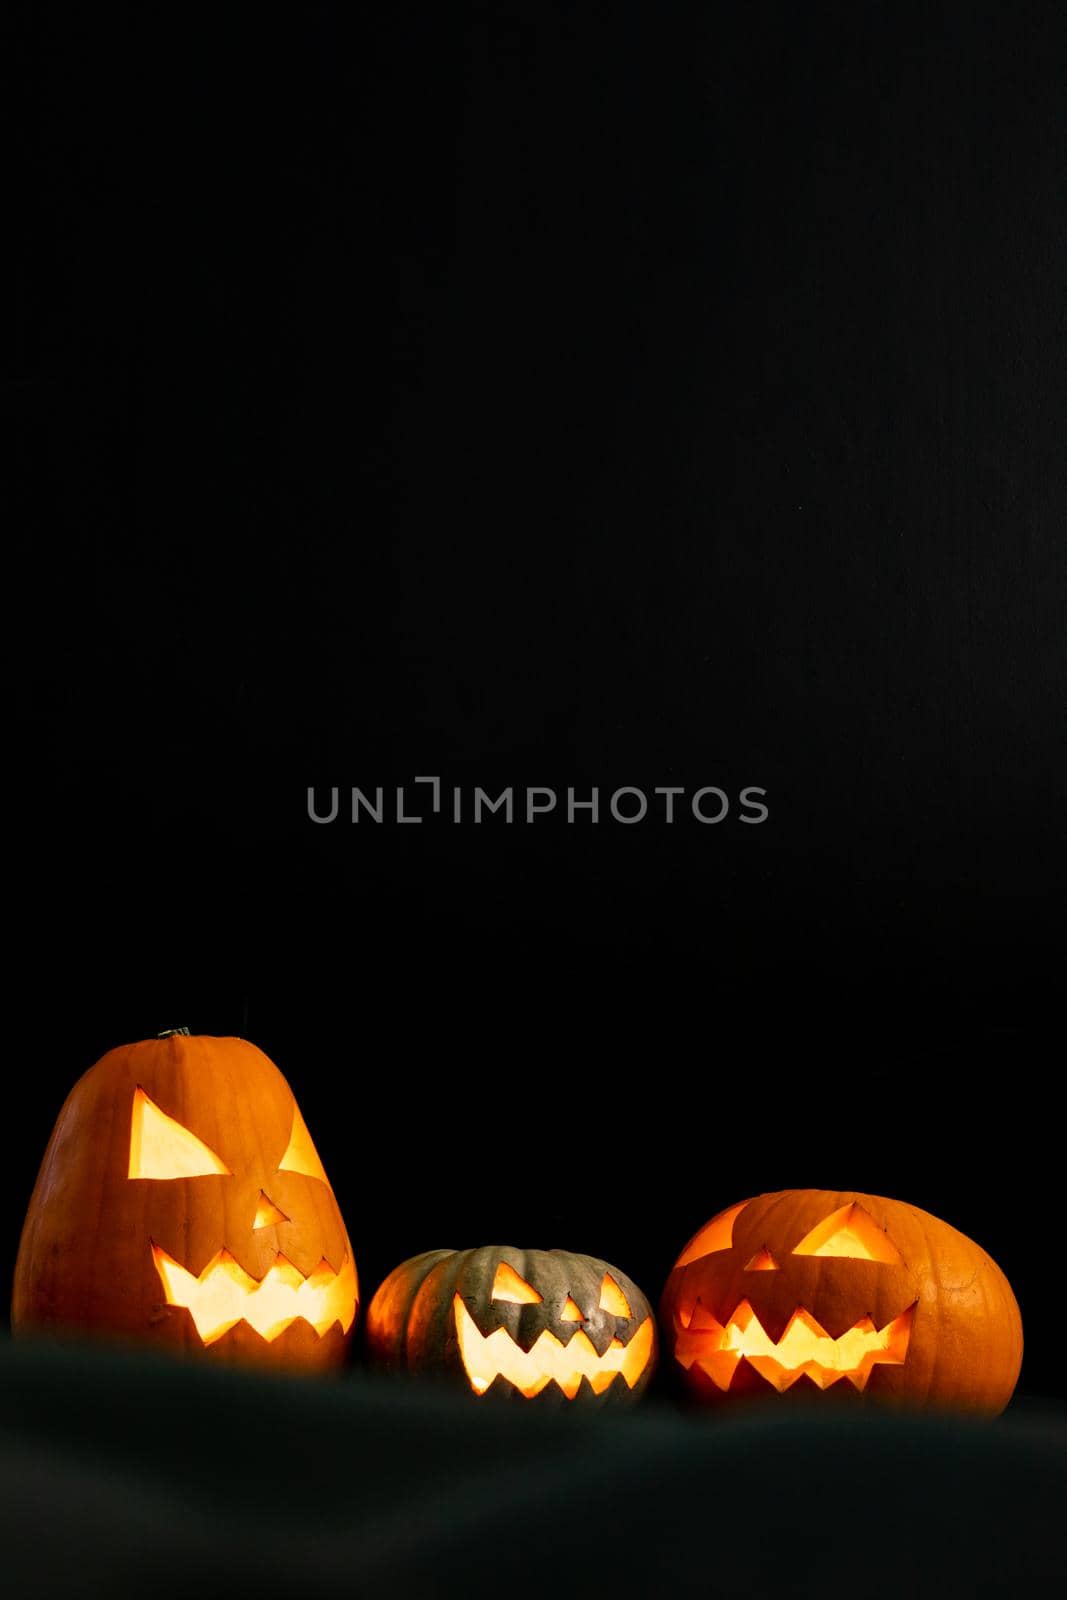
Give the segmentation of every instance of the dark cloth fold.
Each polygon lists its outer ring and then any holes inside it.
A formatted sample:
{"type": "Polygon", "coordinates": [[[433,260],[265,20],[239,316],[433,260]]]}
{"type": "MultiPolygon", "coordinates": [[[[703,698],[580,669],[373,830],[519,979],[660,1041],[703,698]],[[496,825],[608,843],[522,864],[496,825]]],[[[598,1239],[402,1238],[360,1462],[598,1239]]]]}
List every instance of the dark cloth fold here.
{"type": "Polygon", "coordinates": [[[570,1600],[611,1595],[815,1596],[1038,1595],[1060,1591],[1066,1572],[1060,1527],[1066,1491],[1067,1427],[1062,1414],[1031,1406],[992,1423],[879,1414],[738,1412],[724,1418],[675,1411],[660,1401],[626,1413],[537,1410],[350,1371],[333,1379],[281,1378],[81,1347],[7,1344],[0,1349],[0,1513],[10,1596],[229,1597],[564,1595],[570,1600]]]}

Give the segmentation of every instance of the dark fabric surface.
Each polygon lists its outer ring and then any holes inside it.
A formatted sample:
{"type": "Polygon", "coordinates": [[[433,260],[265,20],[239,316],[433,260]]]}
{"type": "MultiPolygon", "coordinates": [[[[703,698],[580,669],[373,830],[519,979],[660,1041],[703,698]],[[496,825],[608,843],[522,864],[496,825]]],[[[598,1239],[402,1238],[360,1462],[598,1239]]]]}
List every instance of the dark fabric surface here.
{"type": "Polygon", "coordinates": [[[753,1412],[719,1420],[652,1405],[621,1415],[490,1404],[350,1372],[336,1379],[281,1379],[77,1348],[6,1344],[0,1351],[0,1507],[10,1595],[241,1596],[563,1594],[570,1600],[597,1595],[1025,1595],[1059,1592],[1067,1572],[1061,1549],[1067,1431],[1063,1417],[1031,1408],[985,1425],[946,1419],[753,1412]]]}

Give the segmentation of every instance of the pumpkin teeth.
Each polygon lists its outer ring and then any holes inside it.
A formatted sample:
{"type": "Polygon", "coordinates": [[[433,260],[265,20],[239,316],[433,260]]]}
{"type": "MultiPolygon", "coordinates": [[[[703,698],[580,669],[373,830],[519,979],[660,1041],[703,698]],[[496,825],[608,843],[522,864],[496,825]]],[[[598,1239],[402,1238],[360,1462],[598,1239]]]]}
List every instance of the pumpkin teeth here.
{"type": "Polygon", "coordinates": [[[268,1271],[260,1281],[248,1274],[228,1251],[221,1248],[197,1277],[152,1243],[153,1260],[169,1305],[188,1309],[204,1346],[212,1344],[238,1322],[245,1321],[268,1342],[272,1342],[294,1321],[302,1318],[312,1325],[321,1338],[335,1322],[347,1333],[356,1315],[357,1287],[354,1265],[347,1253],[337,1273],[324,1258],[307,1278],[279,1251],[268,1271]]]}
{"type": "Polygon", "coordinates": [[[836,1339],[831,1337],[812,1314],[802,1307],[796,1308],[778,1342],[770,1338],[747,1299],[741,1301],[724,1327],[699,1301],[688,1314],[677,1314],[675,1357],[687,1371],[695,1364],[722,1390],[728,1390],[742,1358],[781,1393],[806,1374],[821,1390],[846,1377],[858,1391],[863,1392],[875,1364],[903,1365],[909,1344],[914,1304],[879,1330],[867,1315],[836,1339]]]}
{"type": "Polygon", "coordinates": [[[646,1317],[626,1346],[614,1337],[604,1355],[599,1356],[585,1331],[579,1328],[565,1345],[548,1329],[543,1329],[528,1352],[515,1343],[506,1327],[499,1327],[488,1335],[482,1335],[459,1294],[454,1295],[454,1317],[460,1353],[470,1384],[476,1394],[483,1395],[498,1376],[507,1380],[527,1398],[532,1398],[554,1381],[570,1400],[576,1396],[584,1379],[600,1395],[619,1375],[632,1390],[650,1358],[654,1337],[652,1316],[646,1317]]]}

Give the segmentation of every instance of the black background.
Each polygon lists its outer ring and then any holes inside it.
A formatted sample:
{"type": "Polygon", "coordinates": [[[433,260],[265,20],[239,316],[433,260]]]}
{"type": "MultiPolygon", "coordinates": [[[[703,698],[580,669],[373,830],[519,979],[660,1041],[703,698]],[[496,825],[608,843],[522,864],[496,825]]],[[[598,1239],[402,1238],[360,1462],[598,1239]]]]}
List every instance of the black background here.
{"type": "Polygon", "coordinates": [[[14,25],[17,297],[5,403],[14,459],[7,625],[16,647],[9,874],[8,1124],[3,1261],[10,1263],[39,1155],[67,1087],[106,1048],[175,1025],[251,1037],[290,1077],[339,1194],[368,1291],[402,1256],[438,1245],[557,1244],[614,1259],[655,1295],[683,1241],[718,1207],[769,1187],[852,1186],[913,1200],[981,1240],[1016,1284],[1028,1335],[1024,1390],[1057,1393],[1059,1127],[1045,1096],[1061,1075],[1064,671],[1061,11],[1053,4],[394,5],[63,17],[35,7],[14,25]],[[764,786],[767,823],[517,824],[314,827],[306,787],[409,783],[419,773],[469,787],[764,786]]]}

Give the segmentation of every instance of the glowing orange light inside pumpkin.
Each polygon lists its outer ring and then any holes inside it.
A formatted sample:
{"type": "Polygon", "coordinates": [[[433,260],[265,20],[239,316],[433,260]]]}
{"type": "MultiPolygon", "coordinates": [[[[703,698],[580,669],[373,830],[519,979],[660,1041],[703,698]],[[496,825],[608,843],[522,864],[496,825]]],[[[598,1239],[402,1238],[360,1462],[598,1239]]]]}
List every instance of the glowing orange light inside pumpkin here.
{"type": "Polygon", "coordinates": [[[609,1275],[605,1275],[602,1284],[599,1304],[599,1308],[617,1316],[629,1318],[632,1314],[630,1306],[625,1296],[613,1278],[609,1275]]]}
{"type": "Polygon", "coordinates": [[[836,1210],[811,1230],[794,1250],[793,1254],[827,1257],[845,1257],[897,1264],[902,1260],[899,1253],[886,1234],[858,1203],[852,1202],[836,1210]]]}
{"type": "Polygon", "coordinates": [[[258,1229],[290,1220],[270,1199],[265,1193],[261,1190],[253,1224],[253,1228],[258,1229]]]}
{"type": "Polygon", "coordinates": [[[633,1389],[649,1358],[654,1343],[652,1317],[647,1317],[626,1346],[614,1337],[604,1355],[600,1357],[583,1329],[577,1330],[565,1346],[550,1330],[544,1328],[528,1352],[517,1346],[506,1328],[500,1327],[487,1336],[482,1335],[458,1293],[453,1300],[455,1321],[460,1352],[471,1387],[479,1395],[484,1393],[499,1375],[515,1386],[526,1398],[534,1398],[551,1382],[556,1382],[570,1400],[575,1397],[585,1377],[597,1394],[601,1393],[619,1376],[633,1389]]]}
{"type": "Polygon", "coordinates": [[[539,1292],[528,1284],[506,1262],[500,1261],[495,1274],[491,1297],[493,1301],[521,1304],[542,1304],[543,1298],[539,1292]]]}
{"type": "Polygon", "coordinates": [[[778,1270],[778,1265],[770,1251],[763,1247],[752,1256],[745,1267],[745,1271],[763,1271],[778,1270]]]}
{"type": "Polygon", "coordinates": [[[210,1345],[236,1323],[244,1319],[268,1342],[274,1341],[297,1317],[307,1320],[321,1336],[337,1321],[346,1333],[354,1319],[358,1287],[353,1262],[347,1254],[337,1274],[324,1258],[306,1279],[280,1252],[262,1281],[249,1276],[226,1249],[220,1249],[197,1278],[153,1242],[152,1256],[169,1304],[188,1309],[204,1345],[210,1345]]]}
{"type": "Polygon", "coordinates": [[[679,1257],[676,1266],[680,1267],[711,1253],[727,1249],[731,1247],[734,1221],[747,1204],[747,1200],[722,1212],[708,1222],[693,1238],[679,1257]]]}
{"type": "Polygon", "coordinates": [[[329,1186],[329,1181],[298,1107],[294,1106],[294,1113],[289,1144],[279,1163],[279,1169],[299,1173],[318,1179],[329,1186]]]}
{"type": "Polygon", "coordinates": [[[585,1319],[580,1309],[574,1301],[568,1294],[561,1313],[561,1320],[568,1322],[583,1322],[585,1319]]]}
{"type": "Polygon", "coordinates": [[[742,1357],[781,1393],[805,1374],[823,1390],[844,1377],[862,1392],[875,1364],[903,1364],[908,1348],[914,1305],[878,1331],[869,1317],[862,1318],[835,1341],[808,1311],[798,1307],[777,1344],[769,1337],[748,1301],[742,1300],[724,1327],[698,1302],[687,1324],[682,1317],[674,1355],[687,1370],[695,1363],[723,1390],[727,1390],[742,1357]]]}
{"type": "Polygon", "coordinates": [[[231,1175],[230,1170],[213,1151],[188,1129],[160,1109],[139,1086],[135,1090],[132,1113],[128,1177],[132,1179],[173,1179],[216,1174],[231,1175]]]}

